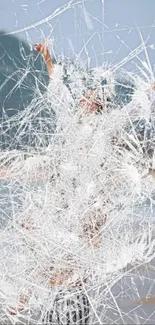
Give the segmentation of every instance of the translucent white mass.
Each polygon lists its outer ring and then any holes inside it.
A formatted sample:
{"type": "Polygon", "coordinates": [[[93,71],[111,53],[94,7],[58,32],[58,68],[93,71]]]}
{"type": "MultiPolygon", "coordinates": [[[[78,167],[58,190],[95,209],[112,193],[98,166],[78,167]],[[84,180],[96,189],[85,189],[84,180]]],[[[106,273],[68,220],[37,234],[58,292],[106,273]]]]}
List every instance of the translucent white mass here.
{"type": "MultiPolygon", "coordinates": [[[[22,134],[22,125],[26,122],[29,140],[34,133],[34,145],[30,141],[25,152],[26,159],[20,151],[15,151],[9,165],[9,174],[10,184],[17,182],[22,189],[19,194],[21,205],[18,210],[12,212],[12,218],[5,229],[1,230],[0,289],[0,296],[3,312],[13,319],[9,312],[10,308],[16,308],[22,295],[27,295],[22,307],[17,312],[17,318],[27,310],[33,313],[51,308],[54,298],[59,290],[65,290],[80,282],[90,301],[93,313],[101,324],[103,315],[97,316],[96,311],[103,297],[99,295],[99,288],[108,288],[124,275],[128,266],[133,267],[149,261],[154,257],[154,202],[155,182],[151,172],[153,166],[154,144],[154,92],[149,81],[126,71],[120,71],[119,78],[114,72],[114,68],[101,67],[89,71],[68,63],[66,68],[65,63],[55,69],[55,79],[51,80],[46,93],[37,97],[25,111],[12,123],[18,124],[18,141],[22,134]],[[98,103],[105,104],[98,113],[94,112],[89,113],[79,107],[79,103],[86,89],[95,89],[98,103]],[[48,111],[48,117],[40,118],[43,133],[32,128],[36,114],[41,108],[48,111]],[[56,281],[55,274],[60,274],[63,281],[56,281]],[[46,134],[45,146],[39,145],[46,134]],[[95,289],[95,297],[90,295],[95,289]],[[51,131],[49,127],[51,122],[51,131]]],[[[3,165],[8,156],[8,152],[3,155],[3,165]]]]}

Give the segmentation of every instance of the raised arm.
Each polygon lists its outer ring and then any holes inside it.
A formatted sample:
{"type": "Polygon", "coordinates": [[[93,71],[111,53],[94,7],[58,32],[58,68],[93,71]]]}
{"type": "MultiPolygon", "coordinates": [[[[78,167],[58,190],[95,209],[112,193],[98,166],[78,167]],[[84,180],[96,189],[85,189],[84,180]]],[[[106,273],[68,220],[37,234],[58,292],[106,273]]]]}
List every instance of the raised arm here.
{"type": "Polygon", "coordinates": [[[52,59],[49,52],[48,48],[46,44],[46,42],[43,44],[38,43],[34,44],[34,49],[41,54],[43,58],[47,68],[48,73],[50,78],[52,78],[53,69],[54,65],[52,61],[52,59]]]}

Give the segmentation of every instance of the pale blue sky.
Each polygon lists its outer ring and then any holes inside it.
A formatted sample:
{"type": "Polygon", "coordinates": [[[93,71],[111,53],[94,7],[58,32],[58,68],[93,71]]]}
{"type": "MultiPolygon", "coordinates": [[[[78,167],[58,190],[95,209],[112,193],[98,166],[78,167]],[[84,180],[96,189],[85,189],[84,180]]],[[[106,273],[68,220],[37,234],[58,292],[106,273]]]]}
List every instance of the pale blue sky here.
{"type": "Polygon", "coordinates": [[[118,62],[131,52],[131,51],[141,44],[142,40],[140,35],[140,31],[144,40],[147,40],[149,56],[153,64],[155,53],[154,49],[155,37],[154,19],[155,9],[155,0],[91,0],[83,1],[73,0],[69,8],[60,14],[57,10],[57,17],[47,20],[49,22],[41,23],[45,18],[53,14],[57,8],[67,5],[68,0],[0,0],[0,13],[1,29],[10,32],[18,32],[16,35],[27,40],[31,44],[42,40],[42,32],[48,37],[53,29],[52,34],[55,40],[55,50],[56,54],[63,54],[70,56],[74,53],[80,53],[80,59],[86,59],[89,55],[92,64],[102,64],[103,60],[110,62],[118,62]],[[24,31],[19,33],[19,29],[28,28],[24,31]],[[39,26],[34,26],[37,22],[39,26]]]}

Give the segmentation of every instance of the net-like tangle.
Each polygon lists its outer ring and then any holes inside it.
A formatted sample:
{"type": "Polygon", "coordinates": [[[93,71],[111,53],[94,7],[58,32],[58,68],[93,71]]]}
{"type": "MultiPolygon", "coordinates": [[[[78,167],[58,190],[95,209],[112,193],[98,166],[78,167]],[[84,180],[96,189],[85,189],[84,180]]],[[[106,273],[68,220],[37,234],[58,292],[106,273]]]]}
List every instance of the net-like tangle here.
{"type": "Polygon", "coordinates": [[[0,167],[1,189],[1,226],[0,247],[1,251],[0,268],[0,323],[82,325],[86,324],[137,323],[145,324],[153,322],[153,311],[149,317],[143,307],[144,303],[149,303],[153,285],[152,274],[154,267],[154,195],[155,191],[154,170],[154,143],[155,139],[154,104],[155,95],[151,78],[152,72],[148,64],[142,67],[144,74],[138,75],[121,68],[122,64],[105,65],[89,68],[77,60],[70,60],[62,57],[54,61],[54,78],[48,82],[35,75],[32,62],[30,71],[18,67],[18,86],[33,89],[33,97],[24,109],[18,109],[15,114],[2,113],[0,133],[1,144],[0,167]],[[32,78],[26,80],[28,72],[32,78]]]}

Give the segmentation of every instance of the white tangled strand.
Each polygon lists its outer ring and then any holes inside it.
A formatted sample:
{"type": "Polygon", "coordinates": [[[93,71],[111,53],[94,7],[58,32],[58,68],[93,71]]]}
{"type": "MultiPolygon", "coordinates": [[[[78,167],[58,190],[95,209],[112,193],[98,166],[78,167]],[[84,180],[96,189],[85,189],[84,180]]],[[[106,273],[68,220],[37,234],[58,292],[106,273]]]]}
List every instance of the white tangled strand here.
{"type": "MultiPolygon", "coordinates": [[[[155,183],[153,177],[147,173],[152,163],[149,155],[145,154],[136,132],[130,133],[135,120],[149,119],[152,113],[151,108],[152,103],[150,86],[141,79],[133,76],[136,91],[131,102],[123,107],[118,106],[104,111],[100,114],[81,114],[77,108],[77,103],[83,92],[84,87],[81,83],[78,88],[73,75],[71,65],[72,92],[76,97],[72,97],[61,81],[58,85],[59,89],[51,83],[47,93],[33,101],[29,107],[11,122],[18,125],[17,137],[20,142],[23,132],[22,127],[25,123],[29,137],[35,136],[35,146],[28,145],[24,153],[22,150],[6,151],[1,153],[1,163],[2,177],[7,178],[10,193],[6,201],[12,200],[12,214],[5,229],[1,229],[0,290],[0,298],[3,312],[9,315],[8,308],[16,308],[20,295],[24,294],[29,297],[26,308],[31,310],[32,314],[40,310],[43,305],[45,309],[54,299],[52,295],[58,288],[50,286],[50,279],[56,270],[66,270],[71,273],[70,280],[63,281],[62,291],[74,281],[82,281],[85,292],[89,295],[89,289],[94,290],[95,294],[91,303],[94,313],[103,298],[107,297],[98,294],[99,290],[105,286],[110,289],[113,284],[125,274],[127,265],[134,267],[150,261],[154,258],[154,222],[153,197],[155,189],[155,183]],[[48,117],[40,118],[43,132],[37,131],[33,126],[33,121],[40,111],[42,103],[44,109],[48,110],[48,117]],[[85,226],[95,223],[95,219],[100,220],[101,225],[88,244],[89,235],[85,226]],[[14,194],[10,191],[16,185],[17,207],[14,202],[14,194]],[[94,244],[95,238],[99,241],[98,245],[94,244]],[[39,143],[49,144],[40,147],[39,143]],[[87,276],[87,284],[83,282],[87,276]],[[51,132],[48,131],[51,122],[51,132]],[[43,139],[47,131],[45,142],[43,139]]],[[[104,68],[93,72],[97,82],[103,75],[110,76],[111,87],[109,91],[112,97],[114,90],[114,80],[112,71],[104,68]]],[[[100,322],[104,317],[104,313],[99,316],[100,322]]]]}

